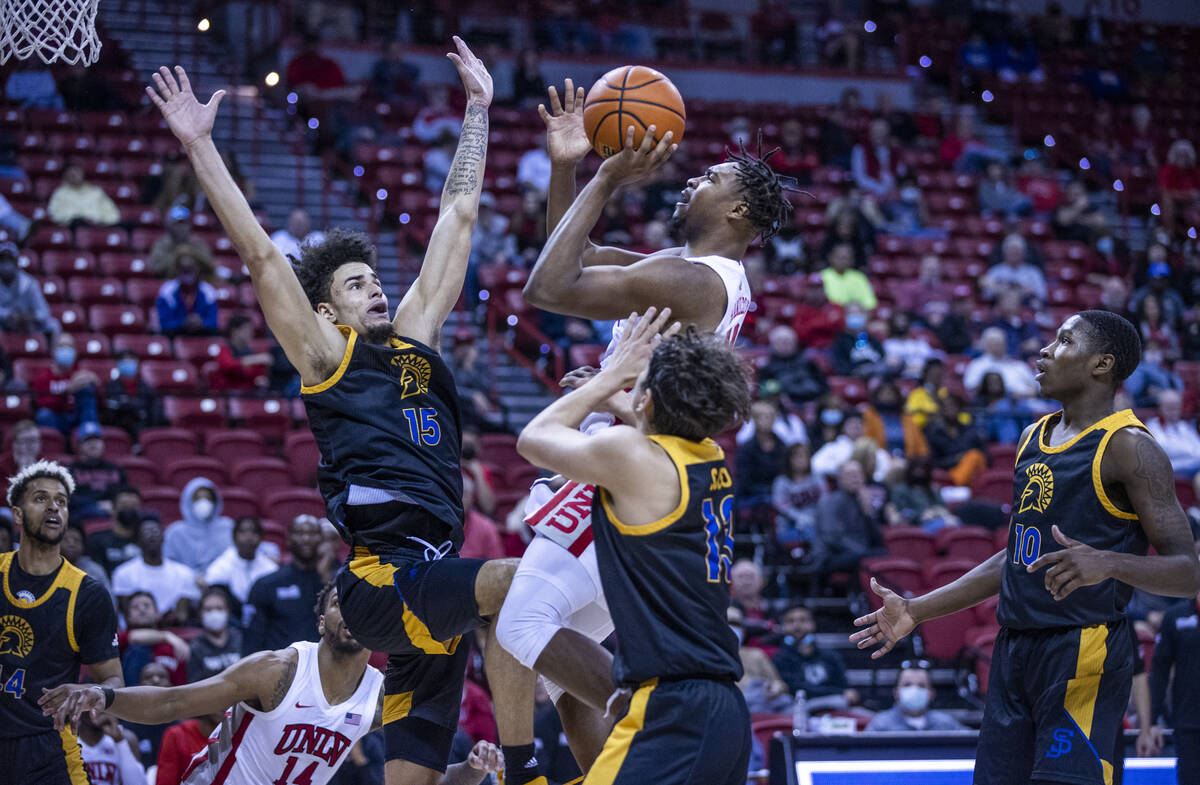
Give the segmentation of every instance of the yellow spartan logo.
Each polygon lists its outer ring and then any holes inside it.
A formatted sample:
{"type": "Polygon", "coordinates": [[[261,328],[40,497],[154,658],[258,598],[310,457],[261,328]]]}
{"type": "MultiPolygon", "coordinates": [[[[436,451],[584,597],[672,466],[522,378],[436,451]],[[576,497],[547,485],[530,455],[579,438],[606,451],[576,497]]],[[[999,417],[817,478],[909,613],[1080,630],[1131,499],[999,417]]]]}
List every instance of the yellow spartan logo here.
{"type": "Polygon", "coordinates": [[[1042,463],[1036,463],[1026,469],[1028,480],[1021,496],[1018,513],[1022,513],[1031,510],[1041,513],[1045,512],[1052,499],[1054,487],[1054,479],[1050,468],[1042,463]]]}
{"type": "Polygon", "coordinates": [[[28,655],[34,646],[34,634],[32,628],[26,620],[18,616],[12,615],[0,616],[0,655],[12,654],[22,658],[28,655]]]}
{"type": "Polygon", "coordinates": [[[403,354],[392,357],[392,364],[400,368],[400,375],[399,379],[402,390],[402,400],[414,395],[419,395],[428,393],[431,368],[429,363],[426,359],[414,354],[403,354]]]}

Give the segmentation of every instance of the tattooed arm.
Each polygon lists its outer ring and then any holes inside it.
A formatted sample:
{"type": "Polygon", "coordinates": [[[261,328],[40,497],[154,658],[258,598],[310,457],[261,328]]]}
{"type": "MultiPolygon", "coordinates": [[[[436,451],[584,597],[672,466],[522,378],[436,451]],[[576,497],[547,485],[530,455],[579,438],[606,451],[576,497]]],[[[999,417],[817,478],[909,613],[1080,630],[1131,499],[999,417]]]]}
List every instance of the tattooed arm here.
{"type": "MultiPolygon", "coordinates": [[[[114,690],[114,700],[107,710],[119,718],[144,724],[162,724],[201,715],[221,712],[238,702],[245,702],[258,709],[269,711],[277,707],[289,690],[296,672],[298,653],[294,648],[260,652],[240,660],[215,676],[195,683],[172,687],[127,687],[114,690]]],[[[105,709],[105,693],[100,685],[63,685],[50,690],[44,689],[39,702],[45,715],[54,717],[56,730],[69,722],[73,727],[82,711],[105,709]]]]}
{"type": "Polygon", "coordinates": [[[1200,567],[1186,517],[1175,495],[1173,470],[1163,450],[1147,432],[1126,427],[1114,434],[1103,457],[1100,475],[1107,495],[1118,508],[1137,515],[1128,525],[1141,527],[1156,553],[1148,556],[1097,550],[1065,536],[1054,525],[1052,533],[1063,549],[1042,556],[1027,568],[1031,573],[1046,567],[1045,586],[1059,601],[1079,587],[1093,585],[1109,577],[1157,595],[1191,597],[1200,592],[1200,567]]]}
{"type": "Polygon", "coordinates": [[[482,62],[456,37],[457,54],[448,55],[455,64],[467,93],[467,106],[457,149],[442,194],[438,220],[432,233],[420,275],[400,303],[393,324],[397,334],[414,338],[437,350],[443,323],[459,299],[469,258],[471,233],[477,218],[487,149],[489,125],[488,110],[492,97],[492,80],[482,62]]]}

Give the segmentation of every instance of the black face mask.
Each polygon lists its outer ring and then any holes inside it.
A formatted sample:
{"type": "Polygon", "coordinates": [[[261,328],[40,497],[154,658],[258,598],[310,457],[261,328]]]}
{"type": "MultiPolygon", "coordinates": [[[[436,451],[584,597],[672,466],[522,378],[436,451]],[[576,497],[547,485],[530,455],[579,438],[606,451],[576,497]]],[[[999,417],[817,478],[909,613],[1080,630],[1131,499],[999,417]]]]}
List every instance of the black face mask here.
{"type": "Polygon", "coordinates": [[[135,531],[141,519],[140,511],[135,509],[126,509],[118,512],[116,516],[117,521],[124,527],[135,531]]]}
{"type": "Polygon", "coordinates": [[[462,451],[462,458],[465,460],[474,460],[478,454],[478,447],[472,442],[467,442],[463,444],[462,451]]]}

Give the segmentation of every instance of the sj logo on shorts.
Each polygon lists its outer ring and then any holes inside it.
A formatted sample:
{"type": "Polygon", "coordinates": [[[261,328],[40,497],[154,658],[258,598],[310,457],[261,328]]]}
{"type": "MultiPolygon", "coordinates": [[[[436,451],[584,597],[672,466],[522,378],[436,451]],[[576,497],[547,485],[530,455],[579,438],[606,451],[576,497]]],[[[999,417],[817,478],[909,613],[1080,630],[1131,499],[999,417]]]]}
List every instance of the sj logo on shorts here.
{"type": "Polygon", "coordinates": [[[1072,744],[1071,740],[1074,735],[1074,730],[1067,728],[1056,728],[1053,733],[1054,743],[1046,753],[1046,757],[1057,758],[1070,752],[1072,748],[1072,744]]]}

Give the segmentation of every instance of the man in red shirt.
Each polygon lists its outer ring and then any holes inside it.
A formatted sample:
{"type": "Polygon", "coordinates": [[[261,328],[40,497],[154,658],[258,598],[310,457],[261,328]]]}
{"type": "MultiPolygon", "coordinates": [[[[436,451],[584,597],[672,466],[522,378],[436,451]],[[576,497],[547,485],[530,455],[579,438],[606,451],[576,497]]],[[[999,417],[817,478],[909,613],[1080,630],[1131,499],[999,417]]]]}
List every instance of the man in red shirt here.
{"type": "Polygon", "coordinates": [[[29,384],[34,396],[36,408],[35,420],[40,425],[56,428],[66,434],[83,422],[98,422],[97,393],[100,381],[94,372],[79,369],[76,364],[77,355],[73,335],[63,332],[54,338],[51,366],[37,371],[29,384]]]}
{"type": "Polygon", "coordinates": [[[343,72],[338,62],[321,54],[319,50],[319,37],[308,33],[304,38],[299,52],[289,63],[286,70],[286,80],[289,87],[303,98],[309,101],[355,100],[361,90],[361,86],[348,86],[343,72]]]}
{"type": "Polygon", "coordinates": [[[163,736],[157,759],[156,785],[179,785],[194,755],[207,747],[209,736],[224,717],[220,714],[211,714],[187,720],[167,728],[163,736]]]}

